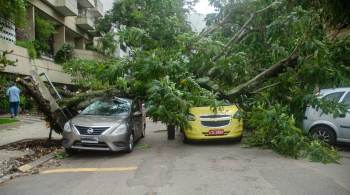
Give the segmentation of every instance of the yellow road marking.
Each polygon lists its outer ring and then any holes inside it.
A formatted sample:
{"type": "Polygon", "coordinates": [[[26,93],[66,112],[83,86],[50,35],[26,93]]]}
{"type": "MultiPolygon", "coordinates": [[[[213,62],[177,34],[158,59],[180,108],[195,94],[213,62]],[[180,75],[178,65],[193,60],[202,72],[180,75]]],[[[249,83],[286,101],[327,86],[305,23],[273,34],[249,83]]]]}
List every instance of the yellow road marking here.
{"type": "Polygon", "coordinates": [[[113,167],[111,168],[67,168],[57,169],[47,170],[40,173],[46,174],[53,173],[69,173],[86,172],[119,172],[128,171],[132,171],[137,169],[137,167],[113,167]]]}

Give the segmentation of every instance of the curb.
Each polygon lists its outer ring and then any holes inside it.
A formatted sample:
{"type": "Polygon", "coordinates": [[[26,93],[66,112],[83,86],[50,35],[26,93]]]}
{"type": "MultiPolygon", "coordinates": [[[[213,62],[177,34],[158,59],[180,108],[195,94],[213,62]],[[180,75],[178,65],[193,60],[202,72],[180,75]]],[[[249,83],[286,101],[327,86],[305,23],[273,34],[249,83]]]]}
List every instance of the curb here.
{"type": "Polygon", "coordinates": [[[0,184],[2,184],[15,178],[21,176],[27,175],[31,173],[31,170],[54,158],[55,157],[54,153],[58,151],[54,151],[38,159],[26,164],[19,167],[17,169],[19,172],[7,175],[4,176],[0,178],[0,184]]]}
{"type": "Polygon", "coordinates": [[[16,121],[16,122],[4,124],[1,124],[0,127],[5,129],[8,128],[12,128],[20,126],[22,123],[21,121],[16,121]]]}
{"type": "Polygon", "coordinates": [[[25,173],[27,173],[34,168],[35,168],[52,159],[55,157],[54,153],[58,151],[53,151],[55,152],[52,152],[46,155],[41,157],[38,159],[26,164],[21,166],[17,168],[20,172],[25,173]]]}

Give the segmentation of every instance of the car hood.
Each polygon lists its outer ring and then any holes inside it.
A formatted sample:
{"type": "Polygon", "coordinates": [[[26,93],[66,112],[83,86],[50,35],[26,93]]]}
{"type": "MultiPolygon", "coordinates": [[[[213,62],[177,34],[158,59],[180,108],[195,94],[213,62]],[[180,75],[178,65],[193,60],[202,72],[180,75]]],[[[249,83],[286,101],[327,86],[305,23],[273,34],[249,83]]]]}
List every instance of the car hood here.
{"type": "Polygon", "coordinates": [[[231,116],[237,112],[238,110],[237,106],[233,105],[231,106],[226,106],[220,107],[222,108],[218,110],[217,113],[213,112],[213,110],[209,107],[196,107],[190,108],[190,113],[191,113],[197,116],[212,115],[231,115],[231,116]]]}
{"type": "Polygon", "coordinates": [[[75,125],[89,127],[107,127],[118,126],[122,123],[124,123],[127,119],[127,115],[113,116],[108,116],[88,115],[78,115],[71,120],[71,123],[75,125]]]}

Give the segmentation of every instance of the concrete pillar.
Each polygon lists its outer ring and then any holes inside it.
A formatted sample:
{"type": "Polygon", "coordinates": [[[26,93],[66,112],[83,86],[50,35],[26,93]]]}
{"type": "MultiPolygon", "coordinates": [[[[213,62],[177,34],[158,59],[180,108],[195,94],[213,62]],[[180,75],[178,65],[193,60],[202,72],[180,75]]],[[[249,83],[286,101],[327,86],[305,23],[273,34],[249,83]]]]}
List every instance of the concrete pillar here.
{"type": "Polygon", "coordinates": [[[54,53],[55,55],[60,48],[61,50],[61,48],[66,41],[66,31],[65,26],[62,25],[62,26],[57,27],[56,29],[56,33],[54,35],[54,53]]]}
{"type": "Polygon", "coordinates": [[[35,7],[29,4],[27,8],[26,9],[26,25],[22,28],[16,28],[16,36],[17,40],[35,40],[35,7]]]}
{"type": "Polygon", "coordinates": [[[80,49],[85,50],[86,48],[86,39],[82,37],[83,38],[77,38],[75,42],[75,47],[76,49],[80,49]]]}
{"type": "Polygon", "coordinates": [[[27,7],[27,26],[26,30],[28,34],[28,39],[31,40],[35,40],[35,7],[31,5],[27,7]]]}

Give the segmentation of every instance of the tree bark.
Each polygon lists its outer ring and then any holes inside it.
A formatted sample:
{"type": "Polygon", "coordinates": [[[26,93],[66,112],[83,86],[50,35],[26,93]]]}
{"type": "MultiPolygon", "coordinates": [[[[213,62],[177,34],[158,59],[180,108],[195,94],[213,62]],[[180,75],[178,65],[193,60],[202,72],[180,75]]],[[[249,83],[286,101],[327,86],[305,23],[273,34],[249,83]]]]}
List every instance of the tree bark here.
{"type": "Polygon", "coordinates": [[[168,136],[168,140],[174,140],[175,138],[175,125],[167,125],[167,130],[168,134],[167,132],[168,136]]]}
{"type": "Polygon", "coordinates": [[[60,110],[58,105],[48,99],[44,97],[42,92],[39,88],[39,85],[30,77],[24,78],[26,79],[19,78],[18,77],[16,81],[25,88],[25,92],[34,99],[38,106],[38,110],[42,112],[45,116],[47,122],[49,122],[51,128],[55,130],[57,133],[61,133],[63,129],[64,124],[66,121],[65,117],[61,110],[60,110]]]}

